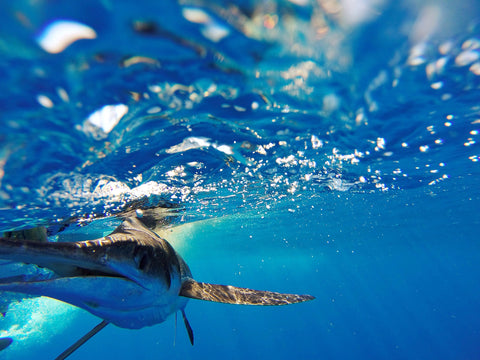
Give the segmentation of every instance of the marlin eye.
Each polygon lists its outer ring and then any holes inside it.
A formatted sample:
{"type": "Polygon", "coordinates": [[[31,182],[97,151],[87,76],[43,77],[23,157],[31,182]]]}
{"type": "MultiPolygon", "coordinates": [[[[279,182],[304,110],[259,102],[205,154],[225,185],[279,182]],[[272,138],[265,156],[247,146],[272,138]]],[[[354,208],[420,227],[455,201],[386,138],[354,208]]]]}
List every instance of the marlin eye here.
{"type": "Polygon", "coordinates": [[[149,261],[148,257],[146,253],[142,254],[142,255],[138,264],[138,268],[141,270],[145,270],[145,269],[148,265],[149,261]]]}
{"type": "Polygon", "coordinates": [[[149,266],[149,261],[148,252],[143,249],[143,248],[139,246],[134,249],[134,251],[133,255],[138,268],[139,269],[143,271],[149,266]]]}

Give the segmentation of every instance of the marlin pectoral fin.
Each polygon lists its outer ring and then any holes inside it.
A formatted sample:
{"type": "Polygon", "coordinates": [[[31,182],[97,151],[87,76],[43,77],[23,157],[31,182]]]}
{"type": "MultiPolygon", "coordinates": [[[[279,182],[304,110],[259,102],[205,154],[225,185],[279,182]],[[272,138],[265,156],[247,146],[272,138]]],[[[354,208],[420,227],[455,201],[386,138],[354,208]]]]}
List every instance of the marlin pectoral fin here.
{"type": "Polygon", "coordinates": [[[184,311],[185,310],[181,310],[185,326],[187,330],[188,334],[191,344],[192,345],[194,345],[194,336],[193,331],[191,327],[184,311]]]}
{"type": "Polygon", "coordinates": [[[55,360],[63,360],[67,358],[69,356],[82,345],[96,334],[106,326],[110,323],[109,322],[105,320],[101,322],[81,338],[71,346],[68,348],[57,357],[56,356],[55,360]]]}
{"type": "Polygon", "coordinates": [[[267,291],[254,290],[245,288],[241,288],[228,285],[218,285],[199,282],[190,279],[183,282],[179,295],[190,298],[222,303],[250,305],[285,305],[307,301],[315,299],[312,295],[285,294],[267,291]]]}

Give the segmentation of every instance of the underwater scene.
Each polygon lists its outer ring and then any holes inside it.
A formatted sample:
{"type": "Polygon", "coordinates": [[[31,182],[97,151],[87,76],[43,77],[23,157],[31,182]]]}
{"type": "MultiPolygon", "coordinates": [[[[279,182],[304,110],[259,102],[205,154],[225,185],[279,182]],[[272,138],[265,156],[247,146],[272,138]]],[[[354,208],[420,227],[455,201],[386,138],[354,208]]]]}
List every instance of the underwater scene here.
{"type": "Polygon", "coordinates": [[[476,0],[163,0],[114,1],[110,0],[1,0],[0,11],[0,359],[235,359],[480,359],[480,2],[476,0]]]}

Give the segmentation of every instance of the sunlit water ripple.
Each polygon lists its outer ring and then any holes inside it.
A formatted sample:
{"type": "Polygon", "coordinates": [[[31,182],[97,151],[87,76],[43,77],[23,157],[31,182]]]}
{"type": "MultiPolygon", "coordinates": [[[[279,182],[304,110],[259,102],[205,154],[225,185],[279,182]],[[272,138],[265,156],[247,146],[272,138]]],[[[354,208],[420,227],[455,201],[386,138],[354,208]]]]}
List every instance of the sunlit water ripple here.
{"type": "Polygon", "coordinates": [[[25,225],[25,215],[33,222],[53,216],[60,218],[91,211],[100,202],[107,212],[109,202],[120,202],[153,193],[185,205],[193,211],[209,214],[220,200],[226,213],[246,204],[253,209],[283,198],[309,198],[325,191],[386,191],[430,186],[464,174],[465,167],[478,174],[478,90],[480,70],[478,29],[471,21],[440,28],[441,8],[416,5],[402,9],[393,2],[375,5],[383,10],[373,17],[338,13],[321,6],[301,6],[285,1],[268,5],[204,3],[172,5],[152,3],[144,7],[88,3],[78,9],[66,9],[42,4],[42,14],[21,1],[3,5],[6,20],[1,29],[9,37],[2,40],[0,67],[2,78],[1,190],[2,226],[25,225]],[[57,12],[64,19],[74,20],[93,28],[97,38],[79,41],[57,54],[50,54],[39,46],[47,25],[55,21],[57,12]]]}

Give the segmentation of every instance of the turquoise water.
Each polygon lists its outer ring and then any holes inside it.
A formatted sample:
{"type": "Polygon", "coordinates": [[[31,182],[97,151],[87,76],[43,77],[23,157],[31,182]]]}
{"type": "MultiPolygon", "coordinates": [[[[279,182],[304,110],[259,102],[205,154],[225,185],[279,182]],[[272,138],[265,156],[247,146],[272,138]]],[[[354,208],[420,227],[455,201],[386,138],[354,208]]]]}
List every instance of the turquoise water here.
{"type": "MultiPolygon", "coordinates": [[[[480,359],[479,274],[479,205],[480,57],[479,4],[475,1],[318,1],[242,1],[116,2],[87,0],[80,2],[3,1],[0,5],[0,89],[0,231],[47,225],[53,241],[61,223],[69,219],[85,224],[89,214],[112,215],[127,203],[144,198],[180,203],[183,209],[164,234],[188,263],[196,280],[286,292],[308,293],[317,297],[315,301],[286,307],[258,308],[190,301],[186,310],[197,340],[192,348],[180,319],[176,332],[174,318],[150,328],[128,330],[109,326],[72,355],[72,359],[302,358],[307,359],[480,359]],[[81,39],[64,40],[69,31],[81,39]]],[[[35,298],[11,303],[5,317],[0,318],[0,336],[11,336],[15,342],[0,354],[0,359],[52,359],[100,321],[92,315],[49,299],[35,298]]],[[[94,223],[74,231],[78,240],[94,223]]],[[[5,276],[13,264],[1,264],[0,274],[5,276]]],[[[23,264],[14,271],[32,271],[23,264]]]]}

